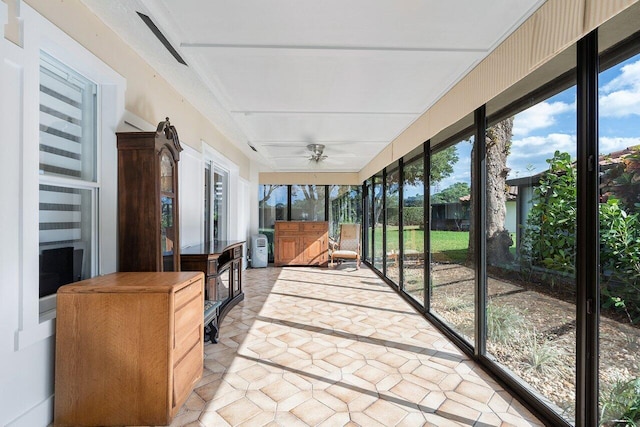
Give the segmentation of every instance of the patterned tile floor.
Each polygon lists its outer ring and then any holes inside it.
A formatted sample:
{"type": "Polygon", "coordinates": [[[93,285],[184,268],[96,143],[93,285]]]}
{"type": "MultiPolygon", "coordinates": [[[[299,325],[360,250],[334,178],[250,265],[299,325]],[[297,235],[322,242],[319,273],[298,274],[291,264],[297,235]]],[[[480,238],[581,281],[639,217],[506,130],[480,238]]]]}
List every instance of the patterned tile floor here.
{"type": "Polygon", "coordinates": [[[533,416],[366,267],[356,271],[353,264],[344,264],[334,269],[310,268],[282,268],[248,269],[243,276],[245,299],[228,314],[222,325],[220,343],[205,345],[204,375],[173,422],[173,426],[423,426],[541,426],[533,416]]]}

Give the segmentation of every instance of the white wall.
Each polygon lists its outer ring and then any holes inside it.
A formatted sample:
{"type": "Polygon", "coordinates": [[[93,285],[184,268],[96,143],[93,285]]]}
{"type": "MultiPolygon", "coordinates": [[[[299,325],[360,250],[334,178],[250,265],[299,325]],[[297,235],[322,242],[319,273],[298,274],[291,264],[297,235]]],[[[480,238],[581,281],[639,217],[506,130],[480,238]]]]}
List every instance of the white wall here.
{"type": "MultiPolygon", "coordinates": [[[[98,228],[101,237],[99,241],[100,262],[98,274],[113,272],[116,268],[116,128],[123,114],[125,82],[119,75],[27,6],[16,1],[11,4],[19,6],[19,15],[23,20],[24,37],[20,47],[2,37],[0,43],[2,61],[0,65],[0,128],[3,132],[2,149],[5,161],[0,169],[0,179],[3,184],[3,203],[0,233],[2,240],[0,247],[0,426],[45,426],[53,420],[53,379],[55,318],[40,317],[38,261],[39,253],[38,197],[39,175],[39,74],[40,49],[45,51],[97,83],[101,94],[100,162],[98,179],[101,199],[98,228]]],[[[5,3],[0,2],[0,30],[8,19],[5,3]]]]}

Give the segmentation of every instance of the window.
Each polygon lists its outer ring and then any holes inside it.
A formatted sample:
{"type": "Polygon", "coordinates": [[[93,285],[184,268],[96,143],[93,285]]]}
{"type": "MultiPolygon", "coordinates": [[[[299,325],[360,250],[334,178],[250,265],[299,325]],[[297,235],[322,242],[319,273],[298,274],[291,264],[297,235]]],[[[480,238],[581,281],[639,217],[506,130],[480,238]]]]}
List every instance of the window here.
{"type": "Polygon", "coordinates": [[[291,185],[291,220],[308,221],[325,221],[325,187],[320,185],[291,185]]]}
{"type": "Polygon", "coordinates": [[[212,162],[208,162],[205,166],[204,200],[205,200],[204,206],[205,210],[204,214],[205,222],[204,228],[205,234],[204,241],[210,241],[214,240],[223,241],[228,239],[229,219],[228,209],[229,203],[229,172],[212,162]]]}
{"type": "Polygon", "coordinates": [[[371,223],[373,238],[372,256],[373,266],[380,271],[383,272],[383,212],[384,208],[383,203],[383,175],[382,172],[373,177],[373,206],[371,218],[371,223]]]}
{"type": "Polygon", "coordinates": [[[258,195],[259,233],[266,235],[269,243],[269,262],[273,262],[274,256],[274,239],[275,221],[287,220],[288,193],[288,189],[286,185],[275,185],[267,184],[265,185],[260,185],[258,195]]]}
{"type": "Polygon", "coordinates": [[[424,220],[424,166],[422,152],[418,157],[403,165],[403,198],[402,202],[403,222],[403,290],[420,304],[424,305],[424,270],[425,264],[424,241],[425,237],[424,220]]]}
{"type": "Polygon", "coordinates": [[[373,244],[374,246],[373,237],[373,230],[374,226],[373,213],[373,203],[374,203],[372,179],[368,179],[365,184],[366,192],[365,205],[365,209],[363,215],[366,215],[366,226],[365,239],[366,245],[365,256],[365,260],[372,264],[373,258],[373,244]]]}
{"type": "Polygon", "coordinates": [[[396,285],[400,285],[399,252],[399,230],[400,232],[399,224],[399,202],[400,180],[399,171],[397,163],[393,165],[394,169],[387,172],[386,179],[386,205],[385,203],[386,215],[385,229],[386,237],[386,276],[393,281],[396,285]]]}
{"type": "Polygon", "coordinates": [[[475,270],[468,262],[471,258],[469,233],[470,211],[469,189],[471,185],[471,154],[473,146],[473,138],[464,138],[444,148],[439,148],[430,155],[430,209],[431,213],[430,234],[431,254],[430,307],[441,319],[469,342],[474,343],[475,307],[475,270]]]}
{"type": "Polygon", "coordinates": [[[359,186],[343,185],[331,185],[329,192],[329,233],[332,238],[336,240],[339,238],[339,224],[344,223],[360,223],[362,216],[362,206],[361,195],[359,186]]]}
{"type": "Polygon", "coordinates": [[[486,250],[488,278],[487,291],[487,352],[491,358],[527,383],[534,391],[547,399],[551,408],[569,422],[573,421],[575,412],[576,308],[575,262],[576,258],[576,129],[576,87],[572,86],[510,117],[504,118],[487,130],[486,250]],[[557,385],[552,392],[544,386],[552,381],[557,385]],[[546,114],[545,121],[531,119],[546,114]],[[523,301],[535,301],[535,305],[523,305],[523,301]],[[506,169],[509,174],[499,173],[506,169]]]}
{"type": "MultiPolygon", "coordinates": [[[[97,237],[96,214],[98,210],[99,184],[97,178],[98,151],[97,130],[97,85],[45,53],[41,53],[40,70],[39,168],[40,172],[39,203],[40,298],[54,296],[58,287],[67,283],[91,277],[97,273],[97,237]]],[[[46,298],[41,304],[41,312],[53,309],[55,305],[55,298],[46,298]]]]}
{"type": "MultiPolygon", "coordinates": [[[[640,158],[640,138],[638,96],[640,89],[640,43],[636,42],[629,50],[618,50],[614,64],[604,58],[600,62],[603,69],[599,75],[599,134],[600,196],[599,213],[600,235],[600,268],[599,287],[601,307],[599,325],[599,387],[600,421],[604,426],[617,425],[637,425],[640,420],[640,267],[640,158]]],[[[601,42],[606,32],[600,32],[601,42]]]]}

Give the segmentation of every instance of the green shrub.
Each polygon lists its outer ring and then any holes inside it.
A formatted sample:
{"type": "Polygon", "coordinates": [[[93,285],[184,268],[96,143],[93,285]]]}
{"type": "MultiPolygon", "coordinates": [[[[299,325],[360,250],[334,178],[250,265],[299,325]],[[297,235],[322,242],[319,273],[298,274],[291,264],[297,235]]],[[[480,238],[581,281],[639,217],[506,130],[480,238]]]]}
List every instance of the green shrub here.
{"type": "Polygon", "coordinates": [[[539,185],[534,188],[532,207],[527,218],[521,251],[523,258],[529,265],[542,267],[560,272],[573,274],[575,270],[575,235],[576,213],[576,189],[577,173],[569,154],[556,151],[552,159],[548,159],[549,169],[541,176],[539,185]]]}
{"type": "Polygon", "coordinates": [[[617,381],[608,392],[602,392],[600,396],[600,424],[606,426],[630,426],[637,427],[640,423],[640,378],[636,378],[628,381],[617,381]]]}
{"type": "Polygon", "coordinates": [[[489,340],[498,343],[505,344],[514,338],[522,329],[525,323],[524,318],[518,310],[510,306],[494,304],[489,303],[487,307],[487,336],[489,340]]]}
{"type": "Polygon", "coordinates": [[[566,353],[563,349],[554,344],[553,342],[539,338],[534,329],[527,337],[526,342],[527,345],[524,357],[524,363],[527,369],[546,375],[556,373],[560,367],[566,365],[562,362],[562,358],[566,353]]]}
{"type": "Polygon", "coordinates": [[[631,323],[640,323],[640,221],[637,214],[627,214],[618,199],[610,197],[606,203],[600,204],[600,228],[601,242],[600,259],[603,275],[602,291],[603,295],[602,302],[604,308],[613,308],[620,311],[624,311],[631,323]]]}
{"type": "MultiPolygon", "coordinates": [[[[553,158],[547,160],[550,169],[540,176],[540,182],[534,189],[532,207],[527,218],[520,250],[524,269],[535,266],[570,275],[575,274],[576,238],[575,234],[577,174],[575,165],[568,154],[556,151],[553,158]]],[[[615,197],[615,193],[608,193],[608,202],[599,204],[600,230],[600,257],[602,269],[602,307],[625,313],[631,323],[640,323],[640,219],[638,214],[627,214],[621,201],[615,197]]]]}

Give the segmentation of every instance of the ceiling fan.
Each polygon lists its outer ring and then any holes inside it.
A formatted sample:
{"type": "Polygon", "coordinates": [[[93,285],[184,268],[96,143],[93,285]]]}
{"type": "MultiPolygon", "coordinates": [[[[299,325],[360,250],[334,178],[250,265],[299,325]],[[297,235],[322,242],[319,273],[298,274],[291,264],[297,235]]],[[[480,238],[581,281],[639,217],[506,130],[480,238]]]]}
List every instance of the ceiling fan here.
{"type": "Polygon", "coordinates": [[[310,161],[314,161],[317,163],[327,158],[328,157],[327,155],[323,155],[323,151],[325,147],[323,144],[308,144],[307,147],[308,150],[312,152],[309,158],[310,161]]]}

